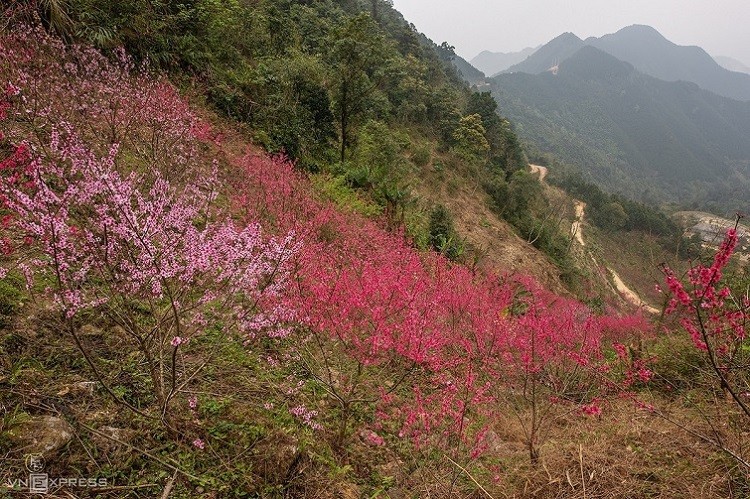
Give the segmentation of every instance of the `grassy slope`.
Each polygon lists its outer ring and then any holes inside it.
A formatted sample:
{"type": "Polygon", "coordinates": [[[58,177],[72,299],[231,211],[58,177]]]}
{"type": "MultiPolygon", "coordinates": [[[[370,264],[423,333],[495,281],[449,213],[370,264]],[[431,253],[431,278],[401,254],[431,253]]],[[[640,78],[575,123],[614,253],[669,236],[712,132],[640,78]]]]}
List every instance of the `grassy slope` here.
{"type": "MultiPolygon", "coordinates": [[[[293,419],[285,408],[299,400],[288,394],[288,376],[296,374],[294,365],[283,371],[270,369],[261,354],[274,354],[272,345],[248,351],[239,342],[208,334],[200,341],[199,352],[216,354],[217,364],[197,378],[194,389],[201,399],[197,420],[201,432],[211,436],[207,453],[198,453],[170,441],[158,424],[131,417],[96,389],[93,395],[71,389],[74,383],[88,379],[80,358],[58,332],[46,326],[46,310],[24,299],[10,326],[3,330],[0,381],[4,386],[1,447],[11,464],[0,478],[14,478],[24,473],[19,437],[28,414],[55,413],[74,423],[75,436],[47,468],[54,477],[74,472],[109,477],[117,485],[145,487],[105,492],[108,497],[153,497],[159,495],[172,476],[176,476],[172,497],[224,497],[253,494],[264,497],[446,497],[458,494],[480,496],[477,481],[493,496],[582,497],[602,496],[724,497],[740,483],[727,461],[681,431],[623,401],[617,403],[599,420],[582,418],[579,412],[564,413],[551,425],[539,465],[529,464],[521,421],[529,419],[527,411],[516,414],[505,404],[493,426],[492,451],[488,458],[471,466],[470,475],[460,472],[440,454],[416,450],[396,439],[381,447],[370,445],[361,433],[353,435],[343,453],[293,419]],[[118,429],[117,441],[90,430],[109,426],[118,429]],[[169,466],[200,476],[201,480],[190,480],[169,466]]],[[[527,271],[554,289],[561,287],[554,266],[488,210],[470,169],[438,167],[434,162],[415,172],[415,190],[428,202],[446,203],[455,214],[459,230],[492,269],[527,271]]],[[[147,392],[149,383],[138,376],[137,359],[122,355],[117,331],[93,322],[84,339],[94,352],[110,366],[124,395],[147,392]]],[[[232,122],[217,124],[227,138],[222,159],[224,165],[252,146],[232,122]]],[[[700,421],[700,413],[681,402],[656,394],[661,406],[689,421],[700,421]]],[[[348,190],[341,204],[350,207],[362,199],[348,190]]],[[[320,401],[316,409],[328,412],[335,423],[336,408],[320,401]]],[[[550,190],[549,198],[565,200],[561,193],[550,190]]],[[[572,217],[572,210],[566,207],[564,217],[572,217]]],[[[604,253],[622,251],[615,246],[604,253]]]]}
{"type": "MultiPolygon", "coordinates": [[[[21,449],[14,446],[28,416],[39,410],[59,415],[74,424],[74,438],[51,460],[46,470],[53,477],[73,472],[104,477],[122,488],[103,493],[105,497],[155,497],[175,475],[171,497],[230,497],[251,492],[259,497],[301,497],[338,498],[374,497],[409,498],[480,494],[477,483],[492,497],[724,497],[742,481],[732,470],[732,464],[674,426],[634,407],[630,401],[615,401],[599,419],[582,418],[577,411],[562,413],[550,424],[537,466],[529,463],[522,423],[531,417],[526,410],[516,413],[507,406],[490,427],[488,456],[464,474],[439,454],[412,449],[408,444],[390,441],[386,447],[373,446],[359,433],[347,443],[346,458],[341,458],[313,432],[300,426],[284,409],[294,398],[285,393],[289,372],[270,369],[257,350],[249,350],[221,336],[209,335],[201,339],[200,351],[216,353],[217,364],[197,378],[193,389],[201,401],[196,419],[211,440],[206,452],[196,453],[170,442],[159,425],[130,415],[100,393],[71,390],[75,383],[87,379],[77,353],[66,340],[45,325],[45,310],[26,304],[4,335],[0,357],[4,370],[0,380],[7,388],[2,403],[10,409],[3,418],[3,436],[10,439],[9,467],[3,470],[2,479],[23,475],[21,449]],[[182,473],[197,475],[201,480],[188,479],[182,473]],[[108,433],[101,428],[116,428],[108,433]]],[[[133,360],[121,355],[116,331],[89,326],[84,339],[98,357],[109,361],[125,394],[148,389],[133,360]]],[[[674,416],[689,421],[698,421],[700,413],[678,400],[671,401],[656,393],[656,400],[674,416]]],[[[226,129],[226,151],[241,152],[249,146],[235,130],[226,129]]],[[[324,404],[316,407],[322,411],[336,411],[324,404]]]]}

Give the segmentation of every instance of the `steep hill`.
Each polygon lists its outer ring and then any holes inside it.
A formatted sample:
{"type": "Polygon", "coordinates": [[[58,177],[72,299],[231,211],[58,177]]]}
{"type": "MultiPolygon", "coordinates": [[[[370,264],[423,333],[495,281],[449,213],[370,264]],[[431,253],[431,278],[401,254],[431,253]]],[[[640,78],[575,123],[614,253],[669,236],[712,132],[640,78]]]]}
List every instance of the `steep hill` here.
{"type": "MultiPolygon", "coordinates": [[[[566,195],[531,173],[510,122],[497,114],[497,102],[487,93],[471,93],[453,68],[449,44],[436,46],[404,21],[387,0],[196,2],[75,0],[11,2],[0,35],[0,398],[0,495],[24,497],[36,492],[62,497],[263,498],[452,497],[561,496],[727,497],[749,487],[747,474],[736,471],[747,447],[741,417],[730,399],[716,396],[716,372],[744,373],[748,353],[739,348],[728,369],[711,371],[699,345],[667,343],[641,314],[622,314],[605,297],[583,292],[585,302],[550,290],[571,257],[571,224],[596,224],[602,213],[626,227],[640,208],[585,186],[588,205],[583,221],[566,195]],[[27,480],[32,469],[50,481],[27,480]],[[704,407],[711,407],[712,423],[707,429],[704,407]]],[[[614,80],[633,71],[594,54],[598,64],[584,78],[614,80]]],[[[716,267],[715,276],[730,257],[728,245],[716,267]]],[[[673,322],[694,324],[681,309],[673,322]]],[[[746,321],[744,309],[728,318],[746,321]]]]}
{"type": "Polygon", "coordinates": [[[461,75],[466,82],[472,85],[485,82],[485,73],[478,69],[473,65],[461,57],[456,55],[453,60],[453,63],[456,69],[461,75]]]}
{"type": "Polygon", "coordinates": [[[726,69],[731,71],[743,73],[750,74],[750,67],[738,60],[730,57],[724,56],[713,56],[714,60],[720,65],[726,69]]]}
{"type": "Polygon", "coordinates": [[[747,140],[750,123],[750,105],[715,95],[690,83],[662,81],[639,72],[630,65],[590,46],[585,46],[560,64],[558,73],[527,74],[519,73],[499,75],[491,80],[493,92],[505,114],[516,123],[521,137],[573,164],[581,166],[590,178],[609,189],[646,201],[715,202],[722,207],[737,209],[747,202],[748,170],[750,163],[750,145],[747,140]]]}
{"type": "Polygon", "coordinates": [[[487,75],[493,76],[502,71],[512,66],[521,62],[534,53],[539,47],[534,48],[528,47],[520,51],[504,53],[505,52],[498,52],[484,51],[479,54],[470,61],[473,66],[481,70],[487,75]]]}
{"type": "Polygon", "coordinates": [[[506,69],[501,73],[515,73],[519,72],[523,73],[536,74],[547,71],[556,66],[572,55],[584,45],[583,41],[572,33],[566,32],[539,48],[525,60],[506,69]]]}
{"type": "Polygon", "coordinates": [[[700,47],[692,46],[679,46],[668,40],[650,26],[634,25],[622,29],[616,33],[586,40],[585,42],[631,64],[641,72],[666,81],[686,81],[696,83],[702,88],[723,96],[745,101],[750,100],[750,75],[730,71],[722,67],[700,47]]]}

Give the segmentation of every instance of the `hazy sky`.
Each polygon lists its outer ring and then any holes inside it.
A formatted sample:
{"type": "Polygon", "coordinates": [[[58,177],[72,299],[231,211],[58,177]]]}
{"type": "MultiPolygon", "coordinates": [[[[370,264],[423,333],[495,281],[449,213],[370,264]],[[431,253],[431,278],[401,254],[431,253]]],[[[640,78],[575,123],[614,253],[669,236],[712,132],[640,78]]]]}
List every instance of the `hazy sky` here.
{"type": "Polygon", "coordinates": [[[569,31],[583,38],[611,33],[631,24],[644,24],[652,26],[668,39],[680,45],[699,45],[711,54],[734,57],[750,67],[750,0],[506,0],[393,0],[394,6],[399,11],[422,32],[439,44],[444,40],[455,46],[458,54],[469,60],[483,50],[509,52],[545,43],[563,32],[569,31]]]}

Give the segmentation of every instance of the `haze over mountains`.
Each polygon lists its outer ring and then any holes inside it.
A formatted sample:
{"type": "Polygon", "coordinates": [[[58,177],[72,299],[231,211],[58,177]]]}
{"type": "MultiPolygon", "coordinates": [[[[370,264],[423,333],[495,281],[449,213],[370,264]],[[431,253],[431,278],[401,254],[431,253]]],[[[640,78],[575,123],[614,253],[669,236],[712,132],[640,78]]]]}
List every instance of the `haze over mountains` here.
{"type": "Polygon", "coordinates": [[[517,52],[498,52],[484,51],[479,54],[470,61],[471,65],[483,72],[489,76],[493,76],[510,67],[521,62],[535,52],[539,47],[529,47],[517,52]]]}
{"type": "Polygon", "coordinates": [[[504,70],[506,72],[540,73],[565,60],[586,45],[592,46],[634,66],[639,71],[666,81],[687,81],[695,83],[705,89],[730,98],[746,101],[750,101],[750,75],[731,71],[721,66],[707,53],[701,47],[676,45],[665,38],[656,30],[648,26],[634,25],[622,29],[615,33],[596,38],[592,37],[582,40],[572,33],[565,33],[549,42],[523,61],[504,70]]]}
{"type": "Polygon", "coordinates": [[[713,56],[714,60],[723,67],[731,71],[739,72],[743,73],[750,74],[750,66],[749,66],[738,60],[731,57],[723,56],[713,56]]]}
{"type": "Polygon", "coordinates": [[[631,26],[611,35],[583,40],[571,33],[564,33],[538,49],[523,61],[508,68],[490,80],[491,91],[499,103],[501,113],[513,122],[522,138],[565,162],[579,167],[586,177],[609,190],[654,203],[673,202],[724,210],[746,209],[750,195],[750,75],[724,69],[699,47],[681,47],[667,40],[651,27],[631,26]]]}

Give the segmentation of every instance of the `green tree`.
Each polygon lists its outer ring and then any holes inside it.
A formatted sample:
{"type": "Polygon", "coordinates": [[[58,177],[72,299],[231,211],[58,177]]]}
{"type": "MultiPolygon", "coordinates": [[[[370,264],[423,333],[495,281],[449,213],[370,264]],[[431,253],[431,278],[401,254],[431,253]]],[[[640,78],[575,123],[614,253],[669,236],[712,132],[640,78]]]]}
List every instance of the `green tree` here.
{"type": "Polygon", "coordinates": [[[478,114],[471,114],[460,119],[458,126],[453,133],[453,137],[456,151],[466,159],[476,159],[485,156],[490,151],[490,146],[487,140],[485,127],[483,126],[482,117],[478,114]]]}
{"type": "Polygon", "coordinates": [[[354,128],[372,105],[373,95],[383,81],[387,72],[386,62],[392,54],[392,49],[369,14],[361,14],[351,19],[333,33],[332,47],[329,56],[332,68],[333,100],[340,131],[340,159],[343,164],[346,158],[346,151],[350,144],[354,128]]]}
{"type": "Polygon", "coordinates": [[[470,95],[467,105],[466,110],[467,115],[477,114],[481,116],[483,124],[488,134],[492,135],[496,135],[500,132],[501,118],[497,112],[498,108],[498,104],[490,92],[475,92],[470,95]]]}
{"type": "Polygon", "coordinates": [[[325,84],[327,74],[326,69],[318,58],[304,54],[296,50],[290,50],[283,59],[273,60],[264,65],[265,97],[255,117],[256,121],[268,134],[267,148],[273,151],[282,151],[306,168],[315,169],[316,162],[326,157],[326,152],[330,151],[336,135],[330,100],[325,84]]]}
{"type": "Polygon", "coordinates": [[[463,252],[463,246],[456,233],[453,221],[450,213],[444,205],[438,205],[430,212],[429,231],[429,241],[431,246],[434,250],[443,254],[452,260],[457,259],[463,252]]]}
{"type": "Polygon", "coordinates": [[[364,125],[359,133],[356,151],[353,158],[353,166],[347,173],[347,178],[353,186],[368,191],[374,200],[385,207],[387,216],[392,220],[403,220],[404,210],[410,199],[409,188],[406,180],[408,172],[407,168],[408,164],[403,154],[403,145],[396,134],[383,122],[371,120],[364,125]]]}
{"type": "Polygon", "coordinates": [[[615,231],[623,228],[627,220],[628,216],[623,207],[620,203],[613,201],[602,206],[599,211],[597,224],[606,230],[615,231]]]}
{"type": "Polygon", "coordinates": [[[537,178],[526,171],[521,170],[514,173],[511,177],[508,186],[508,199],[505,212],[507,218],[511,219],[520,217],[527,214],[530,214],[533,210],[543,199],[542,187],[537,178]]]}

